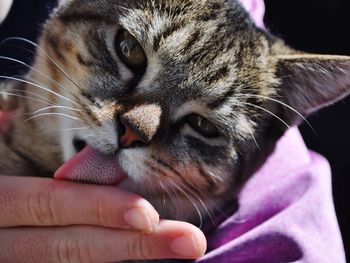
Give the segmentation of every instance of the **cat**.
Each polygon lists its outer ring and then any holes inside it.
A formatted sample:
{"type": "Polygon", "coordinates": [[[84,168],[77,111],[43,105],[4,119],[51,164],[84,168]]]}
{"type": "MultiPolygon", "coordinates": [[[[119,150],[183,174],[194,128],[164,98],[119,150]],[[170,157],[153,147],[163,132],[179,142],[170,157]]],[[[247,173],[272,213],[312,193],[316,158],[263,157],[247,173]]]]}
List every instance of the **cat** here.
{"type": "MultiPolygon", "coordinates": [[[[163,218],[184,220],[194,223],[205,222],[225,207],[254,172],[259,168],[274,149],[276,143],[289,127],[301,123],[307,115],[344,97],[350,92],[350,58],[345,56],[312,55],[297,51],[285,45],[283,41],[258,28],[240,4],[234,0],[134,0],[128,1],[112,0],[71,0],[61,2],[44,27],[33,65],[24,77],[2,77],[0,107],[15,114],[9,132],[2,132],[0,140],[0,173],[10,175],[43,176],[69,179],[89,183],[114,185],[139,194],[151,202],[163,218]]],[[[34,46],[30,41],[22,40],[34,46]]]]}

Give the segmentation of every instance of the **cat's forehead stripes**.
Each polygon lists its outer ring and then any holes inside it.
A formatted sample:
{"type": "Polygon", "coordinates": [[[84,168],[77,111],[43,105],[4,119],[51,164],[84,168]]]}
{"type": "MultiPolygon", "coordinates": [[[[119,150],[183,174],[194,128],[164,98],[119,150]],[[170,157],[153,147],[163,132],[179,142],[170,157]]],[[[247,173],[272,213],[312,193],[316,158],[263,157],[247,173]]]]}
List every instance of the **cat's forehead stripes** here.
{"type": "MultiPolygon", "coordinates": [[[[58,15],[61,21],[68,24],[75,33],[77,27],[85,28],[84,33],[77,36],[84,42],[89,56],[93,58],[94,63],[86,63],[87,57],[80,54],[76,56],[78,62],[89,69],[96,80],[90,86],[94,95],[119,98],[128,88],[119,81],[121,77],[121,62],[116,62],[110,52],[114,45],[113,40],[115,32],[119,26],[129,31],[142,45],[148,58],[148,67],[145,73],[133,89],[140,101],[151,103],[158,100],[171,120],[176,121],[180,115],[177,111],[189,114],[201,106],[207,110],[198,112],[206,117],[215,119],[220,127],[233,112],[239,113],[242,108],[247,108],[239,100],[246,101],[248,98],[236,98],[236,94],[242,94],[244,90],[254,94],[271,95],[264,92],[264,83],[258,76],[263,75],[259,68],[264,62],[256,59],[261,51],[258,45],[260,37],[250,19],[241,6],[235,2],[219,1],[193,1],[161,0],[155,1],[139,0],[126,2],[116,1],[112,4],[107,1],[99,1],[99,8],[91,1],[82,2],[75,1],[58,15]],[[198,106],[193,104],[196,99],[203,104],[198,106]],[[187,101],[191,107],[185,107],[187,101]],[[107,33],[112,36],[103,37],[107,33]],[[107,30],[108,26],[115,29],[107,30]],[[213,116],[222,116],[221,119],[213,116]]],[[[253,129],[254,125],[238,125],[245,138],[248,130],[253,129]]],[[[242,123],[242,118],[238,118],[236,123],[242,123]]],[[[131,92],[127,96],[134,96],[131,92]]]]}
{"type": "MultiPolygon", "coordinates": [[[[193,112],[215,119],[217,125],[222,125],[228,134],[233,132],[232,123],[228,125],[232,112],[237,112],[235,127],[235,133],[245,140],[253,135],[256,123],[246,118],[239,108],[246,108],[243,102],[248,98],[235,98],[235,94],[247,88],[251,94],[264,93],[260,89],[264,86],[261,80],[252,78],[246,74],[247,68],[251,71],[251,75],[261,75],[255,63],[255,54],[258,53],[254,44],[255,40],[248,37],[244,40],[244,32],[253,30],[252,26],[244,17],[239,21],[235,20],[238,25],[234,25],[234,20],[231,15],[232,10],[228,11],[221,5],[217,5],[217,10],[211,9],[206,12],[198,12],[197,16],[192,12],[187,18],[185,11],[174,19],[162,10],[150,10],[145,17],[134,22],[148,21],[148,27],[141,27],[147,31],[148,42],[147,46],[152,48],[159,60],[158,74],[162,76],[169,75],[166,79],[171,79],[170,75],[181,74],[180,70],[174,73],[166,66],[173,63],[169,61],[175,61],[174,67],[183,68],[188,75],[185,81],[174,87],[169,81],[161,85],[156,93],[161,93],[167,88],[171,90],[168,94],[174,94],[172,102],[166,102],[176,111],[169,116],[174,122],[193,112]],[[208,108],[217,112],[217,114],[212,114],[208,108]],[[232,34],[232,38],[227,38],[227,34],[232,34]],[[186,92],[183,94],[173,89],[186,92]],[[247,82],[238,81],[243,79],[248,80],[247,82]],[[235,37],[240,31],[242,35],[235,37]],[[222,10],[218,10],[221,6],[222,10]]],[[[140,90],[144,90],[155,81],[156,72],[152,70],[152,78],[146,74],[145,79],[140,86],[140,90]]],[[[126,16],[124,23],[128,21],[132,24],[133,16],[126,16]]],[[[137,17],[145,15],[139,11],[137,17]]],[[[249,36],[254,38],[254,33],[249,36]]]]}

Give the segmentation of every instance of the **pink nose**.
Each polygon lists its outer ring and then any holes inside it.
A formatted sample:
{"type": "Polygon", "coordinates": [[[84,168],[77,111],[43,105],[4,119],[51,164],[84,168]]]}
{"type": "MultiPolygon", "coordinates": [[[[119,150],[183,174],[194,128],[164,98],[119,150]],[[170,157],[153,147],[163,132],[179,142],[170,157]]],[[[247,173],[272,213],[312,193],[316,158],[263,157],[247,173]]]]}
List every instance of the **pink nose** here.
{"type": "Polygon", "coordinates": [[[157,132],[160,124],[161,114],[161,109],[159,105],[155,104],[145,104],[141,105],[138,105],[122,115],[120,118],[121,122],[125,125],[125,130],[124,134],[120,138],[121,146],[125,147],[129,147],[133,142],[139,141],[145,144],[149,143],[157,132]]]}
{"type": "Polygon", "coordinates": [[[124,147],[130,147],[134,142],[139,141],[143,142],[143,141],[138,134],[137,134],[128,126],[126,126],[125,129],[125,133],[121,136],[120,141],[121,146],[124,147]]]}

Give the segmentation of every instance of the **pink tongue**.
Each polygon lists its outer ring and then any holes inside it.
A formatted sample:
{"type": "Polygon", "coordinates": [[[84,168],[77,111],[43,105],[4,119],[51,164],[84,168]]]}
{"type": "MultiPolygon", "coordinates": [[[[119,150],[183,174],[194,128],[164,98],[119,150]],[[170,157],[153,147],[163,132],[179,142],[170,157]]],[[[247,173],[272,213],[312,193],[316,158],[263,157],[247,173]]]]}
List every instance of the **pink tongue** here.
{"type": "Polygon", "coordinates": [[[70,159],[57,170],[54,175],[54,178],[59,179],[64,179],[76,181],[96,184],[111,185],[118,185],[125,179],[126,175],[120,167],[117,161],[115,156],[107,155],[97,151],[87,145],[85,148],[70,159]]]}

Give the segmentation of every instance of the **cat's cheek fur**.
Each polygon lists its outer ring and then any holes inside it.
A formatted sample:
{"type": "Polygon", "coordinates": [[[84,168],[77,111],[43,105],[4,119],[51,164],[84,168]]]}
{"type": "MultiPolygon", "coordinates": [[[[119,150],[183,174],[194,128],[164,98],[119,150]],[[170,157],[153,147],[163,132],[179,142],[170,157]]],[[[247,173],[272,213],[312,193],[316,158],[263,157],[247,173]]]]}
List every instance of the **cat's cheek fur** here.
{"type": "Polygon", "coordinates": [[[122,151],[118,159],[120,164],[123,169],[129,176],[119,186],[120,188],[137,193],[151,202],[163,218],[169,218],[185,220],[195,223],[201,223],[202,217],[211,217],[214,210],[220,210],[225,202],[225,193],[230,190],[237,191],[229,184],[223,184],[222,182],[230,182],[232,177],[232,169],[221,169],[204,165],[202,167],[202,171],[196,166],[192,164],[182,165],[171,164],[171,169],[168,167],[159,168],[162,167],[152,157],[147,150],[135,149],[131,150],[122,151]],[[197,213],[192,212],[197,210],[197,213]]]}
{"type": "MultiPolygon", "coordinates": [[[[119,164],[130,178],[131,180],[137,184],[141,184],[147,180],[151,180],[148,178],[144,178],[147,177],[153,177],[157,175],[153,175],[148,171],[145,165],[145,163],[149,158],[149,153],[147,150],[141,149],[125,149],[127,150],[122,150],[119,154],[118,158],[119,164]]],[[[140,186],[136,186],[137,188],[140,186]]]]}
{"type": "Polygon", "coordinates": [[[233,170],[232,165],[228,165],[219,167],[206,164],[195,165],[192,159],[175,161],[170,153],[167,150],[157,151],[150,146],[146,147],[123,149],[118,153],[118,161],[120,166],[128,176],[119,186],[120,188],[137,193],[149,200],[159,211],[162,217],[169,218],[175,218],[198,223],[202,219],[198,218],[198,214],[193,212],[197,210],[205,217],[211,216],[216,209],[220,209],[225,202],[225,194],[229,191],[235,192],[238,190],[229,183],[224,183],[233,181],[233,170]]]}
{"type": "MultiPolygon", "coordinates": [[[[74,133],[70,131],[66,131],[68,132],[62,132],[60,138],[60,145],[62,149],[63,159],[65,161],[69,160],[72,156],[73,157],[76,152],[74,148],[72,143],[74,138],[74,133]]],[[[62,127],[65,127],[63,124],[62,127]]]]}

